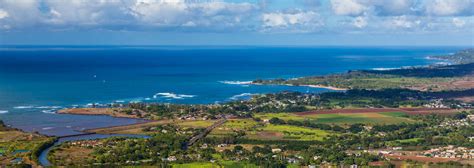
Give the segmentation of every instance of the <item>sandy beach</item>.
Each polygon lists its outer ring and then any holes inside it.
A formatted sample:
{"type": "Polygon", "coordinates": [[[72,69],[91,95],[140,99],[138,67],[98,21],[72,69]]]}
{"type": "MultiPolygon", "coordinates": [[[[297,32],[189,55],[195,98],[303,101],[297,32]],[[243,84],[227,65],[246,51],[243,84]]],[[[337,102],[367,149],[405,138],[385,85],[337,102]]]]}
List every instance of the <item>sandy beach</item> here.
{"type": "Polygon", "coordinates": [[[339,88],[330,86],[316,85],[298,85],[288,84],[284,84],[287,86],[301,86],[306,87],[317,88],[321,88],[337,91],[345,91],[349,89],[343,88],[339,88]]]}

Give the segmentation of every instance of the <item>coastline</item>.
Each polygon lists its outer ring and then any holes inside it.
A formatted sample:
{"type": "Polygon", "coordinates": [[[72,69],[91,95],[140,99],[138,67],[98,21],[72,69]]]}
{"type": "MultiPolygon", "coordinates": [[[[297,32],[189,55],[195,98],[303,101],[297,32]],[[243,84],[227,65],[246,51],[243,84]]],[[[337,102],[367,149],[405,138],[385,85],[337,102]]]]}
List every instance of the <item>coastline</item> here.
{"type": "Polygon", "coordinates": [[[63,114],[82,115],[102,115],[114,117],[119,118],[124,118],[141,119],[145,119],[140,117],[139,117],[136,115],[130,115],[123,113],[117,112],[117,110],[123,110],[123,108],[66,108],[64,109],[59,110],[55,113],[59,114],[63,114]]]}
{"type": "Polygon", "coordinates": [[[285,84],[270,84],[254,83],[253,82],[250,84],[255,85],[276,85],[293,86],[297,87],[298,86],[302,87],[319,88],[326,89],[334,91],[346,91],[350,89],[346,88],[341,88],[329,86],[319,85],[301,85],[285,84]]]}
{"type": "Polygon", "coordinates": [[[315,88],[320,88],[327,89],[335,91],[346,91],[350,89],[345,88],[339,88],[330,86],[316,85],[291,85],[291,84],[288,86],[301,86],[315,88]]]}

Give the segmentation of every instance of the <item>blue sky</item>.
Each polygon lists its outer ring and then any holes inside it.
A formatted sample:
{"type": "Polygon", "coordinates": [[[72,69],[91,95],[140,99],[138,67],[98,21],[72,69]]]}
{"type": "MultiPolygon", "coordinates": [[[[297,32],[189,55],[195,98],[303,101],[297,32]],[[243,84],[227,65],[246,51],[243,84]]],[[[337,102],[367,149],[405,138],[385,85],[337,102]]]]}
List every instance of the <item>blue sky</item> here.
{"type": "Polygon", "coordinates": [[[71,45],[451,45],[474,46],[474,0],[229,0],[225,1],[217,0],[0,0],[0,45],[17,44],[48,45],[56,44],[71,45]]]}

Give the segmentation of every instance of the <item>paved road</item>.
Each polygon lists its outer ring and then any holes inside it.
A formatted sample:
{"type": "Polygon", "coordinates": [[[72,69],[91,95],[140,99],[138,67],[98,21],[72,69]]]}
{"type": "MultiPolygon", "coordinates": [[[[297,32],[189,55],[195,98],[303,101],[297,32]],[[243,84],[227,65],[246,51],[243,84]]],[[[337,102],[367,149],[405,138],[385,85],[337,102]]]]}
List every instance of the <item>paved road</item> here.
{"type": "Polygon", "coordinates": [[[191,146],[199,140],[203,138],[214,129],[217,127],[218,127],[225,123],[228,120],[225,118],[222,119],[216,122],[212,125],[208,127],[201,133],[191,138],[187,144],[186,145],[186,149],[189,146],[191,146]]]}

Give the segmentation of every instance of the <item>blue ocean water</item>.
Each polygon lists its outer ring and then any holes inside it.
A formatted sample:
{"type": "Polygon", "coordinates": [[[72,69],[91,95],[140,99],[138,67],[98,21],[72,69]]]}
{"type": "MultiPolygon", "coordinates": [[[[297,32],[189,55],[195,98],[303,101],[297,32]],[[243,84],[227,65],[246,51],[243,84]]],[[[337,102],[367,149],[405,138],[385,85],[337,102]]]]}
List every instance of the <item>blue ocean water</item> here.
{"type": "Polygon", "coordinates": [[[394,68],[406,66],[434,64],[437,60],[428,60],[425,56],[452,53],[462,48],[458,47],[255,47],[239,46],[225,47],[203,46],[36,46],[0,46],[0,119],[13,126],[28,131],[37,131],[45,134],[56,135],[72,134],[81,129],[141,122],[136,120],[115,118],[104,116],[83,116],[54,114],[55,110],[66,107],[84,106],[90,103],[103,103],[138,101],[180,103],[214,103],[247,98],[252,94],[277,92],[287,90],[305,92],[319,92],[327,90],[317,88],[282,86],[259,86],[242,84],[242,82],[256,79],[289,78],[313,75],[320,75],[343,72],[353,69],[394,68]]]}

